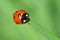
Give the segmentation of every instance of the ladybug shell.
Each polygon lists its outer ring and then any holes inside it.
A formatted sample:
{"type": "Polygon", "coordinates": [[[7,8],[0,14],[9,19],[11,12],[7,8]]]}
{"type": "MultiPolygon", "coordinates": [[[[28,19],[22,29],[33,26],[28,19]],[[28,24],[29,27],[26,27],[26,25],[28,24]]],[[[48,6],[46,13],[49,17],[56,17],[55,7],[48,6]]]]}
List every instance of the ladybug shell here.
{"type": "Polygon", "coordinates": [[[24,14],[27,13],[23,10],[20,10],[16,11],[13,15],[13,19],[16,24],[22,24],[22,20],[20,19],[18,15],[20,14],[24,14]]]}

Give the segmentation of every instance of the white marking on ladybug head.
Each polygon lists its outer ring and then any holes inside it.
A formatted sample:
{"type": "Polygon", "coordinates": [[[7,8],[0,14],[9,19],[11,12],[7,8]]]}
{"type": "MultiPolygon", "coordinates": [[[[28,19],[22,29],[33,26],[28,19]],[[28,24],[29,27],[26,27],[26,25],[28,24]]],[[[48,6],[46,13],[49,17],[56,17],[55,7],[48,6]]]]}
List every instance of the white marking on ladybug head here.
{"type": "Polygon", "coordinates": [[[28,17],[28,14],[25,15],[28,17]]]}
{"type": "Polygon", "coordinates": [[[26,22],[26,20],[23,20],[23,22],[26,22]]]}

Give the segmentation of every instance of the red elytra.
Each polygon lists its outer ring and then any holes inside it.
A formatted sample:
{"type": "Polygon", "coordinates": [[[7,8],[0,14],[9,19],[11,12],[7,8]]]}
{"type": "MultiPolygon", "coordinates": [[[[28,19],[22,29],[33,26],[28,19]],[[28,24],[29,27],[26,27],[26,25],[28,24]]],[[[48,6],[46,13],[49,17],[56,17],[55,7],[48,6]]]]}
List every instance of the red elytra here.
{"type": "Polygon", "coordinates": [[[13,19],[16,24],[22,24],[22,20],[18,17],[18,14],[25,14],[27,12],[24,10],[17,10],[13,15],[13,19]]]}

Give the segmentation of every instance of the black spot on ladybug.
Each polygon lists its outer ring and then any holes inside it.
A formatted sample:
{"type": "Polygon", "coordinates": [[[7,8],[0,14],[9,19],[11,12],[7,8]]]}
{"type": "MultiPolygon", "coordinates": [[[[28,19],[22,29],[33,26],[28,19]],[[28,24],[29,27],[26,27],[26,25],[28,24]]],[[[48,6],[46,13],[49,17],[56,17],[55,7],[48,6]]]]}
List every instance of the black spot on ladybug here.
{"type": "Polygon", "coordinates": [[[17,21],[16,23],[18,23],[17,21]]]}
{"type": "Polygon", "coordinates": [[[17,14],[20,15],[22,14],[17,14]]]}
{"type": "Polygon", "coordinates": [[[15,19],[15,16],[14,17],[15,19]]]}

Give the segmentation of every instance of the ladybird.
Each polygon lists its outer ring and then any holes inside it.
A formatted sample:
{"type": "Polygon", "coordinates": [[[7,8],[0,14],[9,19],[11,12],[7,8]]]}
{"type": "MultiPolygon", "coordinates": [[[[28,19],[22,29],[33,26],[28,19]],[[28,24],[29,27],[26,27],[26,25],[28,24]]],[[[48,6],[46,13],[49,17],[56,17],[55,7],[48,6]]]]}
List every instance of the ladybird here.
{"type": "Polygon", "coordinates": [[[24,10],[16,10],[18,11],[14,12],[13,17],[14,22],[17,24],[24,24],[29,22],[30,21],[29,14],[24,10]]]}

